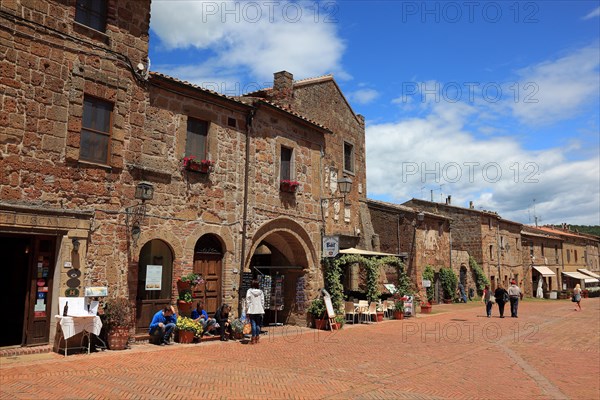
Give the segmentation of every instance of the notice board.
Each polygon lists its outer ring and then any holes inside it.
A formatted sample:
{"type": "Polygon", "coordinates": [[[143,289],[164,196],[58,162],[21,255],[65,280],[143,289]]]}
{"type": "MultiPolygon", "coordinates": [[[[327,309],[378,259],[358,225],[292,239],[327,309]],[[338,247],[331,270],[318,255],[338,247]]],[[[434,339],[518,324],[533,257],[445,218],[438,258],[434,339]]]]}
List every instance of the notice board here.
{"type": "Polygon", "coordinates": [[[332,303],[331,298],[330,296],[324,296],[324,301],[325,303],[328,316],[328,318],[335,318],[335,311],[334,311],[332,303]]]}

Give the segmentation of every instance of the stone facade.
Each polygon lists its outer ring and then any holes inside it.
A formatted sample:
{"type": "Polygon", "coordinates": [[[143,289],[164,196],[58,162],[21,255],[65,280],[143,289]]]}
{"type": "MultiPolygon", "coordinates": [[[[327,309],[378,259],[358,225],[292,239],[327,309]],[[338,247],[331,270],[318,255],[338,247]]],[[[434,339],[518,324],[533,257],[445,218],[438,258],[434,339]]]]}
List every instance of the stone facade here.
{"type": "Polygon", "coordinates": [[[526,273],[523,283],[523,288],[527,296],[535,296],[540,278],[542,281],[542,288],[545,292],[549,290],[559,290],[562,286],[561,282],[563,266],[562,250],[563,244],[563,240],[560,236],[549,233],[534,227],[524,226],[521,233],[522,239],[522,257],[526,273]],[[534,267],[545,267],[550,269],[556,275],[552,276],[544,276],[534,267]]]}
{"type": "MultiPolygon", "coordinates": [[[[337,234],[348,244],[358,243],[360,220],[359,201],[365,198],[364,120],[353,112],[332,77],[293,87],[288,102],[254,96],[234,99],[146,69],[150,2],[109,1],[106,32],[101,32],[75,22],[75,2],[36,1],[2,2],[0,36],[2,96],[0,151],[3,174],[0,178],[0,236],[14,241],[28,254],[33,246],[33,256],[18,258],[49,285],[44,312],[23,309],[25,336],[37,332],[31,344],[47,343],[54,334],[59,296],[82,296],[85,286],[108,286],[110,295],[128,295],[136,309],[136,332],[143,333],[153,312],[176,299],[176,278],[191,272],[205,272],[210,279],[195,296],[202,300],[210,291],[208,309],[224,302],[239,305],[242,272],[284,274],[284,307],[277,320],[304,324],[306,302],[324,285],[320,262],[322,236],[337,234]],[[100,99],[112,105],[107,163],[82,161],[80,146],[85,96],[100,99]],[[183,159],[187,154],[187,123],[190,118],[207,123],[206,157],[215,163],[206,174],[183,168],[183,159]],[[292,178],[301,184],[294,194],[282,190],[280,170],[282,148],[291,150],[292,178]],[[160,265],[162,287],[153,293],[143,286],[149,265],[160,265]],[[345,175],[353,180],[351,192],[342,197],[336,182],[345,175]],[[134,196],[141,183],[153,188],[153,197],[143,201],[134,196]],[[352,145],[351,159],[344,155],[344,142],[352,145]],[[305,304],[295,295],[298,287],[305,293],[305,304]],[[268,250],[268,258],[257,248],[268,250]],[[32,261],[39,256],[39,267],[32,261]]],[[[290,73],[277,73],[274,87],[278,88],[280,76],[292,78],[290,73]]],[[[37,293],[28,291],[24,294],[35,298],[37,293]]]]}
{"type": "Polygon", "coordinates": [[[452,241],[451,246],[452,250],[465,251],[476,260],[490,279],[493,289],[500,284],[506,288],[509,284],[510,279],[515,278],[522,281],[524,274],[521,249],[521,240],[520,236],[521,224],[503,219],[498,214],[488,211],[482,211],[471,208],[456,207],[448,203],[444,204],[415,199],[413,199],[403,204],[416,209],[443,215],[451,219],[450,228],[452,241]]]}

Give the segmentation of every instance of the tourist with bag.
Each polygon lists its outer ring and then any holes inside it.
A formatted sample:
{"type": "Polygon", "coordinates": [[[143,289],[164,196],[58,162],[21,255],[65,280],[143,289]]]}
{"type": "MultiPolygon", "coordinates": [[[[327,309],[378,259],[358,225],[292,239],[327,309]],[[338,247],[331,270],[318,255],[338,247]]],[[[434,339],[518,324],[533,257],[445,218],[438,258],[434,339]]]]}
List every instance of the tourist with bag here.
{"type": "Polygon", "coordinates": [[[482,297],[482,302],[484,302],[486,307],[486,314],[489,319],[491,316],[492,307],[494,302],[494,296],[491,291],[489,285],[485,285],[485,286],[482,297]]]}
{"type": "Polygon", "coordinates": [[[500,318],[504,318],[504,310],[505,304],[509,299],[508,292],[503,288],[501,284],[500,283],[494,293],[496,303],[498,304],[499,314],[500,314],[500,318]]]}
{"type": "Polygon", "coordinates": [[[573,291],[572,302],[575,302],[578,308],[575,308],[575,311],[581,311],[581,307],[580,303],[581,299],[581,295],[582,289],[580,288],[580,284],[577,284],[573,291]]]}
{"type": "Polygon", "coordinates": [[[253,280],[251,284],[251,289],[248,290],[246,296],[246,303],[247,307],[246,314],[250,320],[251,324],[251,332],[252,336],[250,344],[258,344],[260,338],[260,334],[263,316],[265,312],[264,305],[265,300],[263,291],[259,287],[258,280],[253,280]]]}

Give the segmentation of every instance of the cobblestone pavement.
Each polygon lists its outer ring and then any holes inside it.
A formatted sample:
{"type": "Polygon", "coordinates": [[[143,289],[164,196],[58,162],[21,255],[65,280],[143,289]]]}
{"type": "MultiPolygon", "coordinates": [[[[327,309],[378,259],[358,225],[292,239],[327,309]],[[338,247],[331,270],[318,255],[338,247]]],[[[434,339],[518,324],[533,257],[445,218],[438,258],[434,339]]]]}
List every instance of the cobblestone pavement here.
{"type": "Polygon", "coordinates": [[[600,298],[582,300],[583,311],[577,313],[569,301],[531,300],[520,303],[519,318],[498,318],[497,308],[492,318],[486,318],[483,306],[476,303],[434,306],[434,313],[400,321],[387,321],[377,324],[348,326],[336,333],[288,327],[276,327],[255,346],[230,341],[160,347],[149,345],[135,345],[130,349],[64,357],[54,353],[0,359],[0,399],[159,399],[235,399],[242,398],[279,399],[283,398],[314,399],[501,399],[600,399],[600,298]]]}

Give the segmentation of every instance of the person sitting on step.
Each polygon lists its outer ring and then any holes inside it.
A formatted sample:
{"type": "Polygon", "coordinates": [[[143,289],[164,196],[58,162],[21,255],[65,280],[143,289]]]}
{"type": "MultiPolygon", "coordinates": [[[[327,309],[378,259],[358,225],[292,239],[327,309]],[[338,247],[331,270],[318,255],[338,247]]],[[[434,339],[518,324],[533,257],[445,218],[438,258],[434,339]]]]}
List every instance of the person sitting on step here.
{"type": "Polygon", "coordinates": [[[170,338],[177,321],[177,315],[173,306],[166,306],[155,314],[149,327],[149,333],[151,337],[151,342],[155,344],[166,345],[170,345],[170,338]]]}

